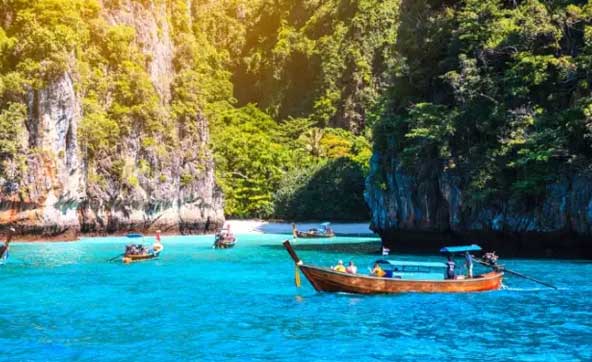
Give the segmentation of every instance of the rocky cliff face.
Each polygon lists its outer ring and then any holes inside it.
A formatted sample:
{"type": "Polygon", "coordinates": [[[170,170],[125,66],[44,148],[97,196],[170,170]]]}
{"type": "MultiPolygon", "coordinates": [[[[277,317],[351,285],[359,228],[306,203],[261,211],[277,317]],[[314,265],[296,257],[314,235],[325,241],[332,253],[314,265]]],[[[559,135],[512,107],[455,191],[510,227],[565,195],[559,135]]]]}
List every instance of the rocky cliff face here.
{"type": "Polygon", "coordinates": [[[28,118],[25,122],[25,131],[22,135],[22,146],[26,153],[24,173],[19,184],[4,180],[0,216],[0,223],[4,226],[10,225],[18,227],[20,233],[27,238],[36,235],[61,235],[65,238],[72,238],[78,233],[80,223],[77,214],[77,208],[85,196],[84,165],[81,159],[77,142],[77,126],[81,116],[80,102],[74,90],[73,80],[69,75],[65,75],[52,85],[42,91],[29,91],[27,98],[28,118]]]}
{"type": "Polygon", "coordinates": [[[592,236],[592,179],[583,175],[565,175],[560,182],[548,185],[544,198],[535,202],[497,199],[482,205],[469,205],[467,192],[462,182],[462,175],[454,172],[439,172],[440,167],[425,165],[420,173],[411,174],[402,167],[396,156],[375,151],[371,163],[371,170],[366,182],[365,197],[372,214],[371,228],[382,236],[384,242],[390,245],[405,244],[413,240],[419,244],[441,244],[445,242],[478,241],[497,248],[526,249],[540,249],[550,253],[557,247],[589,250],[589,240],[592,236]]]}
{"type": "MultiPolygon", "coordinates": [[[[201,115],[190,120],[191,127],[173,127],[175,143],[159,149],[142,147],[142,141],[145,135],[141,127],[134,127],[119,142],[115,151],[101,155],[90,165],[85,150],[80,146],[77,129],[84,116],[83,97],[80,93],[79,80],[76,64],[73,60],[71,69],[44,89],[27,91],[26,99],[27,117],[22,138],[22,153],[26,155],[23,175],[18,180],[4,179],[0,196],[0,224],[3,229],[14,225],[24,239],[75,239],[79,233],[100,234],[134,231],[149,232],[161,229],[165,232],[200,233],[213,230],[224,222],[222,194],[214,182],[214,167],[209,145],[208,121],[201,115]],[[148,167],[151,172],[143,172],[148,167]]],[[[168,10],[164,2],[150,2],[146,5],[133,1],[122,1],[116,9],[103,8],[101,16],[110,24],[122,24],[135,28],[137,45],[146,56],[146,68],[166,117],[170,117],[171,85],[175,75],[173,64],[175,50],[167,17],[168,10]]]]}

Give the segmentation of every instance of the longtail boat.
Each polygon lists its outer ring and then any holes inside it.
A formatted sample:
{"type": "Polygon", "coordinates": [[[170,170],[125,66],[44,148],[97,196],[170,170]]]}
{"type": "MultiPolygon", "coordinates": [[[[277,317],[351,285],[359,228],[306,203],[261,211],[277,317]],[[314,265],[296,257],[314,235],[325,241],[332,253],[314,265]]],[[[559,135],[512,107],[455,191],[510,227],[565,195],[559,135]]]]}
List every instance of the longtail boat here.
{"type": "Polygon", "coordinates": [[[319,228],[312,228],[306,231],[302,231],[298,230],[295,224],[292,224],[293,238],[330,238],[335,237],[335,234],[331,227],[329,221],[321,224],[319,228]]]}
{"type": "Polygon", "coordinates": [[[236,243],[236,239],[234,236],[230,237],[226,236],[226,237],[217,235],[214,244],[214,248],[219,249],[225,249],[234,247],[236,243]]]}
{"type": "Polygon", "coordinates": [[[501,288],[504,273],[500,271],[494,271],[474,276],[473,278],[444,279],[444,270],[446,266],[444,263],[424,263],[391,261],[379,260],[379,264],[390,267],[383,277],[357,274],[350,274],[333,270],[329,268],[310,265],[303,263],[297,255],[287,239],[283,244],[298,268],[317,291],[322,292],[339,292],[363,294],[382,294],[412,292],[441,293],[450,293],[473,292],[497,290],[501,288]],[[432,269],[442,269],[442,274],[432,273],[432,269]],[[429,279],[425,278],[429,275],[433,276],[429,279]],[[437,274],[440,278],[433,278],[437,274]],[[409,273],[410,269],[416,272],[409,273]]]}
{"type": "Polygon", "coordinates": [[[162,250],[162,249],[156,252],[151,252],[146,254],[134,255],[125,255],[122,259],[123,262],[127,264],[135,262],[148,260],[152,259],[157,258],[162,250]]]}
{"type": "MultiPolygon", "coordinates": [[[[160,235],[160,230],[158,230],[156,234],[156,241],[151,249],[147,250],[140,244],[131,244],[126,246],[126,250],[121,261],[126,264],[140,261],[144,261],[152,259],[157,258],[164,249],[164,247],[161,242],[160,235]]],[[[131,233],[126,236],[131,239],[136,238],[144,238],[143,234],[135,233],[131,233]]]]}
{"type": "Polygon", "coordinates": [[[226,224],[220,231],[215,234],[215,239],[213,247],[217,249],[225,249],[234,247],[237,241],[236,237],[233,234],[230,229],[230,224],[226,224]]]}

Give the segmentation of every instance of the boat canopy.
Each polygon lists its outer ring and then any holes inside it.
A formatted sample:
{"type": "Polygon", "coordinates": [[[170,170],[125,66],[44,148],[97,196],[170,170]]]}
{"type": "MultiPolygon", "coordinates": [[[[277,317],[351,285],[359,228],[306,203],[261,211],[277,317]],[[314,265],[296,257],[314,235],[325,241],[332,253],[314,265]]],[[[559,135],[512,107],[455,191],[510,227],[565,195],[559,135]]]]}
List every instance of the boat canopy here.
{"type": "Polygon", "coordinates": [[[128,236],[126,237],[131,238],[141,238],[144,236],[140,233],[130,233],[126,235],[128,236]]]}
{"type": "Polygon", "coordinates": [[[473,251],[482,251],[481,247],[475,244],[471,244],[473,245],[444,247],[440,249],[441,254],[442,253],[448,253],[452,254],[457,253],[461,253],[473,251]]]}
{"type": "Polygon", "coordinates": [[[417,267],[438,268],[445,268],[447,264],[440,262],[425,262],[407,261],[387,260],[381,259],[374,262],[380,264],[387,264],[392,266],[403,267],[417,267]]]}
{"type": "Polygon", "coordinates": [[[329,222],[325,222],[320,224],[322,226],[328,227],[326,226],[328,226],[332,223],[329,222]]]}

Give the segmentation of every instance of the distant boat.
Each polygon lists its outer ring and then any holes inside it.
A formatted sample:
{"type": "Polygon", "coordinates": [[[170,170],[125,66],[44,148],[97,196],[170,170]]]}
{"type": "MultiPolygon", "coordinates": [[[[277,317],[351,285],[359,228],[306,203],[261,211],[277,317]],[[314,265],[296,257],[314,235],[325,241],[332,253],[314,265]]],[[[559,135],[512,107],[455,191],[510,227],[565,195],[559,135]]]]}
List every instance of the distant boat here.
{"type": "Polygon", "coordinates": [[[160,253],[160,251],[156,252],[151,252],[146,254],[136,255],[125,255],[122,259],[123,262],[127,264],[135,262],[148,260],[153,259],[158,257],[160,253]]]}
{"type": "Polygon", "coordinates": [[[384,294],[410,292],[451,293],[489,291],[500,289],[504,273],[497,271],[488,272],[469,279],[461,278],[444,280],[445,263],[436,263],[377,260],[386,274],[382,277],[369,275],[351,274],[336,271],[329,268],[321,267],[305,264],[301,261],[293,249],[289,241],[285,241],[284,245],[293,260],[314,288],[320,292],[341,292],[363,294],[384,294]]]}
{"type": "Polygon", "coordinates": [[[296,224],[292,224],[293,234],[294,238],[330,238],[335,237],[335,234],[331,227],[329,221],[321,224],[319,228],[312,228],[307,231],[299,231],[296,226],[296,224]]]}
{"type": "MultiPolygon", "coordinates": [[[[150,249],[146,249],[142,244],[131,244],[126,246],[126,250],[121,261],[126,264],[135,262],[148,260],[152,259],[157,258],[164,249],[164,246],[160,242],[160,229],[156,234],[156,243],[150,249]]],[[[139,233],[130,233],[126,236],[129,238],[144,238],[144,235],[139,233]]]]}
{"type": "Polygon", "coordinates": [[[215,239],[213,247],[217,249],[225,249],[234,247],[237,241],[235,235],[231,232],[230,228],[230,224],[227,224],[219,231],[215,234],[215,239]]]}

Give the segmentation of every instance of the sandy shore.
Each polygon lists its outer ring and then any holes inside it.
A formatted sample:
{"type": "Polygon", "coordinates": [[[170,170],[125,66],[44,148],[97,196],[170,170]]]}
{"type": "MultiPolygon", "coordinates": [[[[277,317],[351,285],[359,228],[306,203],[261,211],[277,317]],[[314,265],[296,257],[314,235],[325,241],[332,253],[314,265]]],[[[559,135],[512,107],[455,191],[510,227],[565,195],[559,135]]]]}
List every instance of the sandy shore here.
{"type": "MultiPolygon", "coordinates": [[[[261,234],[266,233],[291,234],[292,230],[292,223],[287,223],[269,222],[261,220],[227,220],[226,223],[230,225],[232,231],[236,234],[261,234]]],[[[374,234],[369,228],[369,222],[364,223],[332,223],[331,226],[337,235],[356,235],[365,236],[374,234]]],[[[296,224],[299,230],[307,230],[311,228],[319,227],[320,222],[316,223],[298,223],[296,224]]]]}

